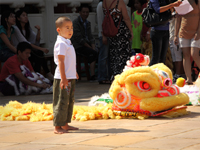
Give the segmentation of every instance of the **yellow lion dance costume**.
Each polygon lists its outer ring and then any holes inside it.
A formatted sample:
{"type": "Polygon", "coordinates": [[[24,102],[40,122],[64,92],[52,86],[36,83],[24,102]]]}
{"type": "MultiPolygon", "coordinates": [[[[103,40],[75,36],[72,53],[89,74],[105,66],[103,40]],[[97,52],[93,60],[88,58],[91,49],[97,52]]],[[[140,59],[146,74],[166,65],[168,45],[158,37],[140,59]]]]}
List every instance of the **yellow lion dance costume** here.
{"type": "MultiPolygon", "coordinates": [[[[126,66],[124,70],[121,74],[116,76],[109,90],[110,97],[113,99],[113,104],[112,109],[115,115],[121,115],[130,116],[134,115],[139,114],[146,116],[159,116],[159,115],[167,117],[174,117],[182,115],[187,114],[186,106],[178,107],[186,104],[190,101],[188,95],[184,93],[180,93],[178,86],[172,84],[172,78],[173,78],[171,70],[166,66],[162,63],[151,66],[151,67],[147,66],[141,66],[133,68],[130,66],[135,66],[134,64],[128,61],[126,66]]],[[[133,57],[137,57],[139,61],[141,57],[144,62],[146,56],[146,60],[149,60],[148,56],[140,54],[133,57]]],[[[146,65],[149,63],[146,61],[146,65]]]]}

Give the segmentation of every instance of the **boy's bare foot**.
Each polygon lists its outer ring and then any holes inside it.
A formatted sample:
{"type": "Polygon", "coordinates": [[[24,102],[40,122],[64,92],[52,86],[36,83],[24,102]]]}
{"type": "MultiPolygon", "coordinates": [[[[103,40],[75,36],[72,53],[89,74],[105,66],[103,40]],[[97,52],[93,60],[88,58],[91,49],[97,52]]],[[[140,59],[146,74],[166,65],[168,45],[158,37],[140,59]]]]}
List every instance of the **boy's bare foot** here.
{"type": "Polygon", "coordinates": [[[61,126],[62,129],[67,130],[78,130],[80,129],[72,126],[70,126],[66,124],[65,126],[61,126]]]}
{"type": "Polygon", "coordinates": [[[68,126],[68,130],[79,130],[79,128],[71,126],[68,126]]]}
{"type": "Polygon", "coordinates": [[[60,127],[55,127],[54,132],[55,134],[59,134],[68,133],[68,131],[63,129],[60,127]]]}

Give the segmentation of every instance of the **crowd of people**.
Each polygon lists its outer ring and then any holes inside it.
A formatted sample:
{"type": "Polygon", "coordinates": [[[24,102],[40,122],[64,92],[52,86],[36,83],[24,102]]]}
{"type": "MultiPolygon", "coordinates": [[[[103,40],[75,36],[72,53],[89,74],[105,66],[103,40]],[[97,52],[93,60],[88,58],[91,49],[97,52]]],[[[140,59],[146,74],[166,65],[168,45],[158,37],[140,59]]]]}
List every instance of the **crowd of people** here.
{"type": "MultiPolygon", "coordinates": [[[[152,46],[152,56],[149,66],[153,65],[157,63],[165,63],[168,48],[170,48],[174,67],[174,78],[173,82],[176,82],[176,79],[182,75],[182,67],[183,65],[186,77],[186,84],[193,84],[191,73],[191,58],[195,61],[196,65],[200,67],[199,53],[200,43],[199,8],[198,0],[189,0],[189,3],[194,7],[192,11],[184,15],[175,15],[170,22],[164,25],[148,28],[143,22],[142,13],[144,8],[150,5],[158,14],[168,10],[175,11],[174,7],[178,7],[182,2],[180,1],[158,0],[134,0],[134,4],[131,16],[131,18],[129,17],[126,5],[123,0],[100,0],[96,10],[97,12],[98,35],[99,39],[99,51],[95,46],[95,39],[92,34],[91,23],[88,19],[90,8],[88,4],[83,4],[78,8],[79,16],[72,21],[73,25],[73,33],[71,33],[70,41],[74,47],[76,54],[82,56],[86,57],[90,66],[90,81],[94,81],[98,80],[99,84],[111,84],[114,79],[115,75],[120,74],[123,70],[127,60],[129,60],[131,56],[137,53],[145,53],[141,46],[143,42],[151,42],[152,46]],[[118,27],[118,33],[114,36],[108,37],[103,34],[102,24],[107,11],[109,11],[115,26],[118,27]],[[96,75],[95,69],[97,69],[98,75],[96,75]],[[193,21],[193,25],[189,23],[193,21]],[[96,64],[98,64],[98,68],[96,68],[96,64]]],[[[36,33],[31,29],[27,13],[24,8],[15,12],[9,11],[3,12],[1,16],[0,35],[0,61],[5,62],[1,71],[0,78],[0,91],[4,85],[5,87],[6,78],[10,75],[15,75],[19,80],[25,84],[33,85],[26,82],[16,75],[21,69],[16,69],[17,72],[10,71],[10,63],[13,63],[13,59],[19,60],[19,64],[23,65],[23,61],[30,61],[30,65],[27,66],[30,72],[41,72],[41,66],[43,69],[47,78],[51,81],[53,81],[55,77],[49,70],[44,55],[48,53],[49,50],[40,46],[40,26],[34,25],[37,31],[36,33]],[[31,50],[30,57],[23,57],[17,52],[24,53],[26,52],[17,49],[17,47],[21,42],[26,42],[31,46],[31,50]]],[[[43,82],[43,85],[36,85],[34,86],[45,88],[50,86],[43,82]]]]}

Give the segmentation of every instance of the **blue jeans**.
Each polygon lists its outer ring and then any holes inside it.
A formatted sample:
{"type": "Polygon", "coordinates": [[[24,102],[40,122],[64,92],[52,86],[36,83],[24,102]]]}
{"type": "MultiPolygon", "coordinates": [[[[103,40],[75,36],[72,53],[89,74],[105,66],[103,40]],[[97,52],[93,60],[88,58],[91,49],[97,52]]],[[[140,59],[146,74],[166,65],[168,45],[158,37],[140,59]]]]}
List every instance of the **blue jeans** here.
{"type": "Polygon", "coordinates": [[[159,63],[165,63],[166,57],[167,52],[169,44],[169,30],[151,30],[151,35],[150,33],[152,44],[152,58],[149,66],[159,63]]]}
{"type": "Polygon", "coordinates": [[[109,73],[110,69],[109,64],[108,54],[109,46],[108,47],[109,43],[108,45],[104,45],[102,39],[102,37],[99,38],[100,46],[98,60],[98,81],[102,81],[110,79],[110,71],[109,73]]]}

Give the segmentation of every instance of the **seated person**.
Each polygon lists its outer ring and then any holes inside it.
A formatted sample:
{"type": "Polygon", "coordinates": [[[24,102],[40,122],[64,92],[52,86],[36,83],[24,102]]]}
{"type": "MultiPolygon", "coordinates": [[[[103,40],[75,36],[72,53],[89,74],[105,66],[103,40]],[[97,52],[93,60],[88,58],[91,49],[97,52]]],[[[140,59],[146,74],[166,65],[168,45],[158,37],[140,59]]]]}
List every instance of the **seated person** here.
{"type": "Polygon", "coordinates": [[[73,45],[75,49],[76,53],[86,56],[88,59],[89,64],[90,62],[91,79],[89,80],[93,81],[96,80],[95,77],[95,66],[98,55],[97,51],[95,49],[95,40],[92,35],[91,30],[91,24],[87,19],[89,15],[89,7],[88,5],[84,5],[82,4],[79,9],[79,12],[80,16],[79,16],[73,21],[73,25],[74,33],[71,39],[73,45]]]}
{"type": "Polygon", "coordinates": [[[28,59],[30,55],[32,48],[30,44],[26,42],[22,42],[18,44],[17,49],[17,55],[12,56],[5,62],[1,71],[0,78],[0,93],[1,91],[3,95],[13,95],[28,94],[32,94],[33,92],[38,93],[44,92],[45,91],[41,89],[44,89],[49,90],[51,83],[48,79],[43,78],[43,76],[39,74],[36,74],[33,69],[29,60],[28,59]]]}
{"type": "MultiPolygon", "coordinates": [[[[15,26],[15,23],[16,21],[14,12],[10,11],[4,11],[1,17],[0,34],[0,61],[4,62],[10,57],[16,54],[17,50],[16,48],[19,42],[21,42],[25,41],[31,44],[31,46],[35,49],[37,49],[43,52],[48,53],[49,50],[45,48],[40,47],[36,45],[32,44],[26,40],[26,39],[21,33],[17,26],[15,26]]],[[[49,79],[52,80],[53,76],[51,75],[50,74],[49,79]]],[[[46,73],[48,73],[47,71],[46,73]]]]}
{"type": "MultiPolygon", "coordinates": [[[[26,11],[23,9],[21,9],[17,11],[15,17],[16,15],[16,25],[19,29],[21,33],[26,39],[29,42],[34,45],[39,46],[40,44],[40,26],[36,25],[35,27],[37,30],[37,34],[31,29],[30,24],[28,19],[28,15],[26,11]]],[[[39,72],[41,71],[41,66],[45,72],[47,77],[49,80],[53,80],[53,76],[50,71],[47,65],[47,62],[45,58],[44,57],[44,53],[48,53],[47,48],[46,51],[39,50],[37,49],[33,49],[29,58],[30,61],[34,69],[34,71],[39,72]]]]}
{"type": "Polygon", "coordinates": [[[4,62],[10,57],[14,55],[15,55],[17,50],[16,49],[11,43],[11,37],[14,33],[14,29],[12,25],[16,24],[15,23],[15,16],[14,12],[10,11],[5,11],[7,12],[4,12],[1,16],[0,34],[0,61],[4,62]]]}
{"type": "Polygon", "coordinates": [[[14,12],[10,11],[6,11],[1,15],[0,36],[0,61],[5,61],[10,57],[16,54],[17,50],[16,48],[19,42],[21,42],[25,41],[31,44],[31,46],[35,49],[41,50],[42,51],[46,53],[48,53],[49,50],[45,48],[40,47],[33,44],[32,44],[26,40],[19,30],[17,26],[15,26],[15,23],[16,21],[14,12]],[[8,54],[10,55],[7,55],[8,54]]]}

